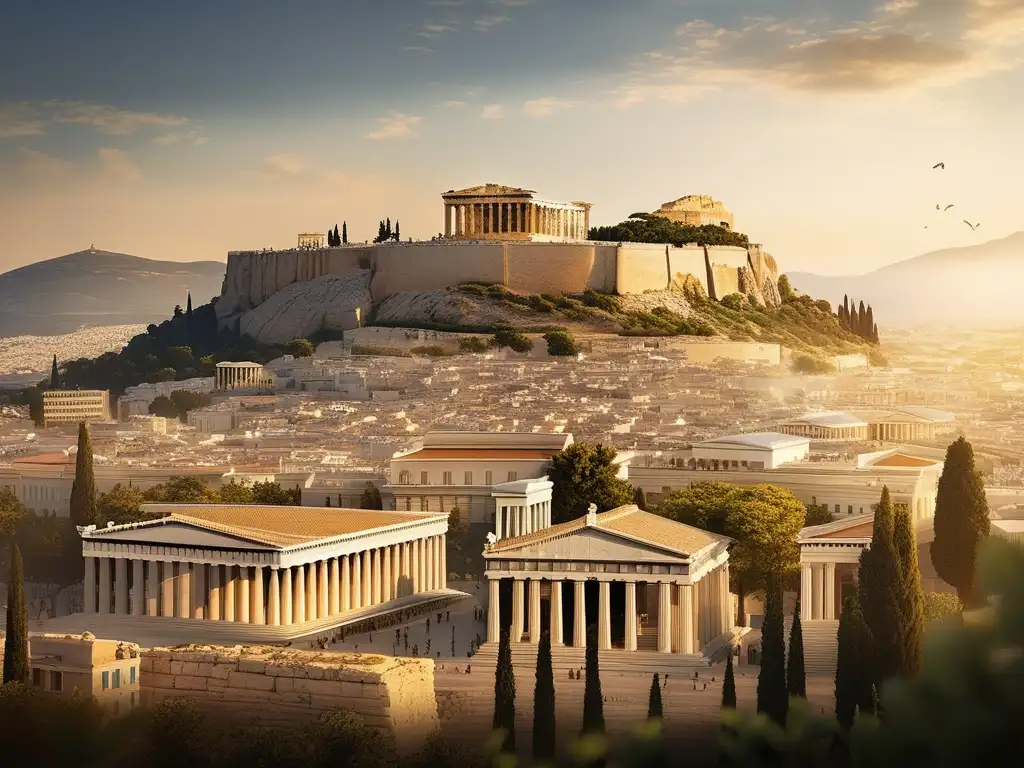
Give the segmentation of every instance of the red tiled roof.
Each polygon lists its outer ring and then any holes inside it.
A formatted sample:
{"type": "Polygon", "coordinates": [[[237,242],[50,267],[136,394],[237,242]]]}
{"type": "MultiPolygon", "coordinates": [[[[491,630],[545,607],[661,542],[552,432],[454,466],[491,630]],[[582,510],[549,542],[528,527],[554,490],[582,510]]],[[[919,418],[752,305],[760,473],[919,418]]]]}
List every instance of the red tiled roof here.
{"type": "Polygon", "coordinates": [[[75,458],[62,453],[54,453],[42,454],[14,459],[13,463],[18,464],[62,465],[75,463],[75,458]]]}

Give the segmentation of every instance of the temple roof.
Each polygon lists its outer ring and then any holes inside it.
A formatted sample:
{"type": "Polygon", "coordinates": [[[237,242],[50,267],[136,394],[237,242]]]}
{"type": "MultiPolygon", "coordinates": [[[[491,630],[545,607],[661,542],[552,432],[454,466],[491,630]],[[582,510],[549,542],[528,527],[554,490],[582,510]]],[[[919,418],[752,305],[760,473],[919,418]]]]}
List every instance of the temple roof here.
{"type": "Polygon", "coordinates": [[[874,512],[866,514],[851,516],[820,525],[804,527],[798,535],[798,542],[802,544],[807,543],[812,543],[817,540],[830,540],[871,539],[874,521],[874,512]]]}
{"type": "Polygon", "coordinates": [[[634,505],[627,505],[596,515],[596,525],[588,526],[586,516],[528,534],[499,540],[487,550],[486,555],[510,552],[531,544],[535,544],[573,534],[591,528],[637,542],[651,545],[683,556],[688,557],[715,543],[727,543],[731,539],[654,514],[640,510],[634,505]]]}
{"type": "Polygon", "coordinates": [[[443,197],[457,196],[476,196],[481,197],[492,196],[497,197],[520,196],[531,196],[535,194],[535,191],[503,185],[491,183],[481,185],[459,190],[450,190],[443,195],[443,197]]]}

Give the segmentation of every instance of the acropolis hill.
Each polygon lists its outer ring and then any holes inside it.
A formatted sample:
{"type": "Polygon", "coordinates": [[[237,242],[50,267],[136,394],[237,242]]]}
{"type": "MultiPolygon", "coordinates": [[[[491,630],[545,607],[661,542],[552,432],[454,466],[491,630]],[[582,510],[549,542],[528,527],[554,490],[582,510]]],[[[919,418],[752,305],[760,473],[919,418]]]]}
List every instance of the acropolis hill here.
{"type": "MultiPolygon", "coordinates": [[[[229,252],[223,291],[215,306],[219,326],[236,329],[263,343],[280,343],[316,330],[332,331],[352,329],[383,305],[415,305],[415,295],[448,290],[467,283],[500,285],[516,293],[540,295],[579,294],[589,290],[626,296],[655,292],[695,290],[716,301],[735,293],[745,294],[753,304],[775,306],[779,303],[776,261],[757,245],[738,247],[588,241],[591,204],[583,202],[560,203],[538,199],[533,191],[493,184],[444,193],[444,233],[429,241],[323,246],[323,238],[307,237],[297,249],[229,252]]],[[[668,203],[654,214],[696,226],[711,224],[731,230],[734,218],[721,204],[705,196],[692,196],[668,203]]]]}

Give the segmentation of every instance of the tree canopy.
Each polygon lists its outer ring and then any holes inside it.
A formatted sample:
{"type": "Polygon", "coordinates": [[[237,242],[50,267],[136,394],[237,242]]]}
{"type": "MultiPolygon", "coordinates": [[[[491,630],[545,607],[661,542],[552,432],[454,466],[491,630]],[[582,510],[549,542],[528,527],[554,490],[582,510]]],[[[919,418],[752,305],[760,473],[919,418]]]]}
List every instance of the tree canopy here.
{"type": "Polygon", "coordinates": [[[314,353],[314,346],[308,339],[302,338],[296,338],[286,344],[284,348],[285,354],[289,354],[297,358],[304,357],[311,357],[314,353]]]}
{"type": "Polygon", "coordinates": [[[677,245],[694,244],[702,245],[747,246],[749,241],[746,235],[713,225],[692,226],[670,221],[667,217],[644,213],[634,213],[626,220],[612,226],[592,227],[588,234],[588,238],[593,241],[673,244],[677,245]]]}
{"type": "Polygon", "coordinates": [[[547,345],[548,354],[552,356],[575,356],[580,352],[580,348],[572,334],[567,330],[554,330],[542,335],[547,345]]]}
{"type": "Polygon", "coordinates": [[[603,445],[577,441],[552,457],[547,469],[547,474],[554,486],[552,490],[552,524],[564,522],[583,516],[591,503],[597,504],[599,513],[631,503],[634,497],[632,488],[627,481],[617,477],[618,466],[614,463],[617,453],[614,449],[603,445]]]}

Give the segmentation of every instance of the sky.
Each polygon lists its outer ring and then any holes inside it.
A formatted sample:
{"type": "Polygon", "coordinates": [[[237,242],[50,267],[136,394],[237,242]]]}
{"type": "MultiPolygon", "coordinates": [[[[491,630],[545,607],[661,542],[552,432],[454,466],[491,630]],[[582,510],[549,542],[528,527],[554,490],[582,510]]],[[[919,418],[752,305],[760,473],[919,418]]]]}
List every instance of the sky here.
{"type": "Polygon", "coordinates": [[[734,212],[736,227],[776,257],[782,270],[854,275],[939,248],[979,243],[1024,229],[1019,183],[1024,164],[1024,0],[509,0],[185,0],[156,4],[127,0],[52,0],[0,6],[0,270],[90,247],[175,261],[224,260],[228,251],[292,246],[298,232],[321,231],[345,220],[352,242],[374,237],[380,218],[399,219],[403,236],[428,238],[442,230],[442,192],[489,182],[533,189],[544,199],[592,201],[591,224],[610,224],[688,194],[710,194],[734,212]]]}

